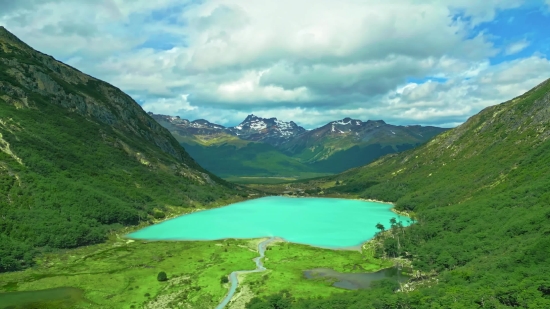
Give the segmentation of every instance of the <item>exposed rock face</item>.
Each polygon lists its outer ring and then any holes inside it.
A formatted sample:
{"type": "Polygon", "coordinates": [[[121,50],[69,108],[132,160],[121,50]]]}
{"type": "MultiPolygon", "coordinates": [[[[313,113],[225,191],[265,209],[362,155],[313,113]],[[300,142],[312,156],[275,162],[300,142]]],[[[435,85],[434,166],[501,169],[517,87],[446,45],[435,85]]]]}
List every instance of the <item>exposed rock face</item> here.
{"type": "Polygon", "coordinates": [[[276,118],[261,118],[251,114],[239,125],[232,127],[225,127],[202,119],[191,121],[175,116],[160,115],[149,113],[150,116],[163,125],[177,131],[179,135],[185,136],[202,135],[213,135],[223,133],[234,135],[244,140],[265,142],[272,145],[287,149],[287,145],[294,145],[298,143],[304,143],[308,145],[324,138],[335,139],[349,138],[358,144],[366,142],[388,144],[398,143],[402,140],[407,143],[420,143],[448,129],[438,127],[414,125],[406,126],[398,126],[387,124],[382,120],[369,120],[365,122],[361,120],[349,118],[331,122],[321,127],[307,131],[292,121],[288,122],[281,121],[276,118]]]}
{"type": "Polygon", "coordinates": [[[225,127],[217,124],[211,123],[206,120],[202,119],[191,121],[186,119],[182,119],[178,116],[173,116],[154,114],[150,112],[148,114],[155,120],[163,126],[167,128],[171,131],[173,130],[177,131],[179,135],[185,136],[200,135],[212,135],[222,133],[227,131],[225,127]]]}
{"type": "Polygon", "coordinates": [[[150,116],[171,131],[175,131],[182,136],[197,136],[195,135],[209,136],[221,134],[227,134],[238,137],[243,140],[264,142],[276,146],[280,145],[307,131],[292,121],[288,122],[281,121],[276,118],[262,118],[254,115],[250,115],[242,122],[238,125],[233,127],[225,127],[221,125],[212,123],[206,120],[202,119],[191,121],[176,116],[160,115],[149,113],[150,116]]]}
{"type": "Polygon", "coordinates": [[[238,136],[242,139],[254,141],[261,141],[276,146],[280,145],[307,131],[304,128],[297,125],[293,121],[287,122],[281,121],[276,118],[263,118],[250,114],[244,121],[238,125],[229,129],[232,133],[238,136]]]}
{"type": "Polygon", "coordinates": [[[438,127],[414,125],[412,126],[398,126],[385,123],[383,120],[374,120],[362,121],[357,119],[345,118],[344,119],[331,122],[321,127],[306,132],[297,136],[283,146],[285,150],[291,153],[302,150],[305,148],[317,147],[326,143],[337,145],[336,147],[345,147],[351,145],[367,145],[372,144],[391,145],[410,144],[415,145],[426,141],[447,129],[438,127]]]}

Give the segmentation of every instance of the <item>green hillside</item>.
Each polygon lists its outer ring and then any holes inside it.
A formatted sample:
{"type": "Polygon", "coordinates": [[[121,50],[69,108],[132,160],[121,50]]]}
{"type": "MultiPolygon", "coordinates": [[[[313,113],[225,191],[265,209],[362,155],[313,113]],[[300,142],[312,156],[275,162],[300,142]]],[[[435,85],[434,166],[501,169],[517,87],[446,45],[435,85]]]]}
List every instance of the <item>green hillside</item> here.
{"type": "Polygon", "coordinates": [[[206,169],[213,171],[221,177],[237,177],[247,176],[268,177],[281,176],[300,177],[304,175],[312,175],[323,172],[284,154],[274,147],[266,143],[248,142],[245,146],[229,143],[225,143],[209,146],[205,146],[198,144],[181,144],[193,158],[194,158],[206,169]]]}
{"type": "MultiPolygon", "coordinates": [[[[387,145],[377,144],[357,145],[341,150],[333,152],[326,158],[322,160],[315,161],[309,164],[311,166],[316,170],[331,173],[337,173],[359,166],[369,163],[387,154],[398,152],[413,148],[419,145],[415,144],[387,145]]],[[[321,153],[322,149],[318,152],[321,153]]]]}
{"type": "Polygon", "coordinates": [[[72,248],[104,241],[108,232],[163,216],[167,209],[177,212],[186,208],[199,206],[245,194],[202,168],[191,158],[166,129],[159,125],[128,96],[115,87],[91,77],[34,50],[0,26],[0,272],[17,270],[30,266],[34,254],[61,248],[72,248]]]}
{"type": "MultiPolygon", "coordinates": [[[[410,292],[393,292],[399,287],[391,282],[383,282],[374,290],[348,293],[321,300],[294,300],[286,294],[275,295],[267,301],[254,300],[247,308],[276,308],[269,304],[277,302],[290,304],[278,308],[550,308],[550,196],[550,91],[550,79],[523,95],[500,105],[488,107],[459,127],[439,135],[423,146],[398,154],[388,155],[370,164],[327,179],[304,184],[305,187],[334,186],[324,191],[335,193],[357,192],[357,196],[395,202],[398,210],[409,211],[418,222],[396,236],[379,236],[379,254],[410,259],[415,269],[423,275],[409,286],[410,292]],[[336,180],[342,185],[333,186],[336,180]]],[[[381,222],[388,228],[389,222],[381,222]]]]}

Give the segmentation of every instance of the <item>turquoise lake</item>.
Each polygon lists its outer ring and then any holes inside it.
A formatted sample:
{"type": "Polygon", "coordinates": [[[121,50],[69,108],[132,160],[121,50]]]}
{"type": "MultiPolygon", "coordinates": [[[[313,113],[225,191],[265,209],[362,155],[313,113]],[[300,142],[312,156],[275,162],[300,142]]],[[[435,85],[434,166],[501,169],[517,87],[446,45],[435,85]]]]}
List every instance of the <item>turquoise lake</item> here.
{"type": "Polygon", "coordinates": [[[389,204],[346,199],[324,198],[294,198],[275,196],[245,201],[214,209],[196,212],[162,222],[131,233],[127,237],[135,239],[158,240],[215,240],[229,238],[240,238],[245,239],[267,237],[280,237],[290,242],[329,248],[338,248],[355,247],[372,238],[378,230],[374,227],[379,222],[389,229],[389,220],[394,217],[404,225],[408,225],[408,218],[393,213],[389,204]]]}

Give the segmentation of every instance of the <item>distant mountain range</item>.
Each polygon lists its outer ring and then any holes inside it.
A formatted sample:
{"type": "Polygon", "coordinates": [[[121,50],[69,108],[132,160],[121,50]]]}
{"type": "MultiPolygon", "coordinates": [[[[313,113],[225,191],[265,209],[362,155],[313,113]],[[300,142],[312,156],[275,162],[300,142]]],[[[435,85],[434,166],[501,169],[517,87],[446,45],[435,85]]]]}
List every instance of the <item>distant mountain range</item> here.
{"type": "Polygon", "coordinates": [[[413,125],[409,126],[399,126],[388,124],[381,120],[371,120],[365,121],[349,118],[333,121],[315,129],[307,130],[292,121],[287,122],[272,118],[264,118],[251,114],[237,126],[227,127],[202,119],[191,121],[179,117],[149,113],[156,121],[169,130],[199,164],[221,177],[242,176],[273,176],[308,177],[339,172],[368,163],[386,154],[398,152],[415,147],[447,129],[438,127],[413,125]]]}

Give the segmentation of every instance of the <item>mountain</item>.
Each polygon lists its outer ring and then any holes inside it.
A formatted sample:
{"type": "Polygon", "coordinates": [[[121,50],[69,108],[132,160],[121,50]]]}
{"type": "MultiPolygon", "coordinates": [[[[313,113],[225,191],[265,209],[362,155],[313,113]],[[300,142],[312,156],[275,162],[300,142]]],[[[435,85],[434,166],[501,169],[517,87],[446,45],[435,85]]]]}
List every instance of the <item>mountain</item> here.
{"type": "Polygon", "coordinates": [[[228,129],[233,133],[242,139],[252,141],[259,141],[267,143],[274,146],[278,146],[290,140],[294,137],[306,131],[304,128],[297,125],[292,121],[288,122],[281,121],[276,118],[262,118],[251,114],[244,121],[238,125],[228,129]]]}
{"type": "Polygon", "coordinates": [[[313,168],[283,153],[273,145],[264,141],[274,141],[280,140],[280,128],[273,125],[273,119],[263,119],[250,115],[238,126],[229,128],[203,120],[191,121],[175,116],[160,115],[149,113],[158,123],[167,128],[188,152],[204,167],[229,180],[235,180],[234,176],[276,177],[281,176],[308,176],[313,177],[327,174],[317,173],[313,168]],[[248,137],[252,139],[256,138],[263,141],[256,141],[244,139],[248,137]]]}
{"type": "Polygon", "coordinates": [[[397,209],[411,213],[418,222],[391,237],[379,236],[379,252],[392,256],[401,256],[412,260],[413,266],[427,277],[436,276],[437,281],[421,280],[419,284],[413,282],[414,291],[406,293],[393,293],[391,285],[366,293],[359,292],[325,299],[298,302],[290,308],[325,308],[329,304],[340,304],[339,308],[366,307],[383,308],[375,304],[396,304],[403,308],[550,308],[550,187],[550,88],[550,78],[522,95],[504,103],[486,108],[460,126],[439,135],[420,147],[397,154],[386,156],[372,163],[326,179],[303,184],[314,192],[319,185],[332,186],[324,190],[333,194],[355,192],[355,196],[394,202],[397,209]]]}
{"type": "Polygon", "coordinates": [[[170,131],[174,136],[201,165],[223,177],[242,176],[275,176],[308,177],[336,173],[368,163],[384,155],[401,151],[415,147],[447,129],[427,126],[396,126],[388,124],[381,120],[364,122],[360,120],[348,118],[331,122],[321,127],[309,131],[299,126],[294,121],[286,122],[271,118],[262,118],[251,114],[239,125],[232,127],[226,127],[203,120],[191,121],[178,117],[148,113],[156,120],[170,131]]]}
{"type": "Polygon", "coordinates": [[[240,194],[235,187],[207,171],[197,164],[166,129],[145,113],[135,101],[116,87],[87,75],[31,48],[5,29],[0,26],[0,272],[20,269],[29,266],[35,253],[54,248],[69,248],[101,242],[105,239],[108,231],[150,220],[154,217],[163,216],[163,212],[204,205],[223,199],[230,199],[240,194]]]}
{"type": "Polygon", "coordinates": [[[308,131],[294,138],[280,147],[282,151],[298,159],[302,162],[308,163],[318,169],[328,172],[335,173],[366,164],[386,154],[398,152],[413,148],[425,142],[434,136],[448,129],[430,126],[398,126],[387,124],[382,120],[369,120],[365,122],[357,119],[345,118],[341,120],[334,121],[316,129],[308,131]]]}
{"type": "MultiPolygon", "coordinates": [[[[341,120],[334,121],[316,129],[306,132],[285,145],[285,149],[292,153],[302,152],[304,148],[314,148],[324,145],[341,145],[342,149],[349,145],[378,144],[385,145],[416,144],[424,142],[428,140],[432,137],[446,130],[447,129],[429,126],[396,126],[387,124],[382,120],[369,120],[365,122],[357,119],[345,118],[341,120]]],[[[308,160],[318,161],[329,154],[326,152],[317,152],[308,160]]]]}
{"type": "Polygon", "coordinates": [[[188,141],[192,142],[194,136],[207,140],[213,137],[226,136],[230,140],[232,136],[242,140],[248,141],[263,142],[275,146],[277,146],[306,131],[305,129],[297,125],[293,122],[287,122],[281,121],[276,118],[261,118],[252,114],[247,116],[245,120],[238,125],[233,127],[225,127],[221,125],[215,124],[203,119],[191,121],[175,116],[159,115],[149,112],[149,115],[171,131],[176,133],[176,137],[188,137],[188,141]]]}

